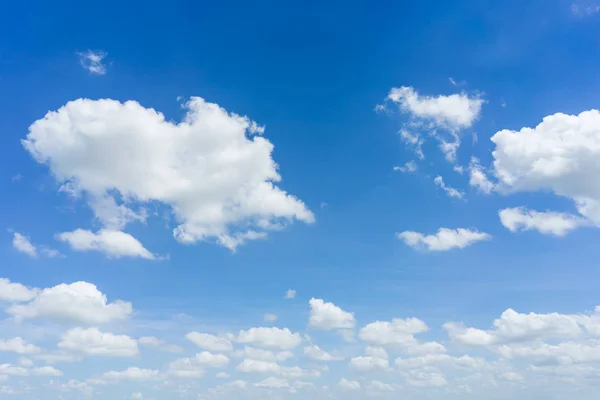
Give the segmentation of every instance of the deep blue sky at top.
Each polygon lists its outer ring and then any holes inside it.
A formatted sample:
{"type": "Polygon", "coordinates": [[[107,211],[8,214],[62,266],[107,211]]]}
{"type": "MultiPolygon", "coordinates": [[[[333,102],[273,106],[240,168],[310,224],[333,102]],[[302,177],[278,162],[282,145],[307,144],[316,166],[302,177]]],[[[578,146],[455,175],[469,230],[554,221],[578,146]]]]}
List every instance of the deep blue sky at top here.
{"type": "Polygon", "coordinates": [[[0,222],[40,243],[53,243],[53,233],[93,225],[89,209],[60,195],[45,168],[34,163],[19,144],[30,124],[45,114],[79,97],[134,100],[163,112],[169,119],[179,120],[183,113],[176,97],[199,96],[266,125],[266,137],[275,144],[274,158],[280,165],[284,189],[304,200],[317,216],[315,226],[297,224],[240,248],[236,254],[210,244],[179,246],[159,218],[149,221],[150,229],[133,225],[129,230],[150,250],[171,256],[170,262],[156,263],[134,260],[107,261],[101,254],[69,253],[67,259],[47,260],[45,267],[12,251],[8,232],[0,249],[2,274],[16,281],[42,287],[75,280],[87,280],[100,285],[106,293],[127,291],[134,304],[152,306],[167,301],[210,302],[214,313],[258,308],[290,287],[297,288],[300,297],[320,296],[370,319],[418,314],[434,323],[468,315],[487,321],[509,307],[540,311],[569,311],[593,308],[595,304],[596,258],[592,252],[600,236],[592,230],[577,231],[560,241],[533,233],[513,236],[498,223],[497,210],[505,206],[518,206],[520,197],[541,208],[572,208],[568,202],[541,194],[483,198],[472,192],[466,203],[448,199],[431,182],[438,173],[454,186],[467,188],[467,179],[453,173],[438,151],[429,147],[422,173],[416,176],[395,175],[391,168],[413,158],[395,134],[402,122],[399,116],[378,115],[372,110],[393,86],[410,85],[425,94],[481,91],[488,101],[474,130],[480,137],[476,146],[464,137],[458,161],[465,165],[472,154],[489,163],[492,146],[488,138],[500,129],[537,125],[544,116],[557,112],[575,113],[598,107],[600,27],[592,21],[571,15],[569,1],[447,1],[353,1],[91,2],[5,2],[0,21],[0,222]],[[394,233],[405,229],[432,233],[440,227],[475,227],[495,235],[495,240],[461,251],[425,255],[407,248],[394,238],[394,233]],[[106,76],[90,76],[78,63],[76,52],[91,49],[106,50],[111,64],[106,76]],[[360,307],[380,305],[380,315],[362,315],[360,307]],[[457,89],[447,78],[467,82],[457,89]],[[25,177],[17,184],[10,181],[15,173],[25,177]]]}

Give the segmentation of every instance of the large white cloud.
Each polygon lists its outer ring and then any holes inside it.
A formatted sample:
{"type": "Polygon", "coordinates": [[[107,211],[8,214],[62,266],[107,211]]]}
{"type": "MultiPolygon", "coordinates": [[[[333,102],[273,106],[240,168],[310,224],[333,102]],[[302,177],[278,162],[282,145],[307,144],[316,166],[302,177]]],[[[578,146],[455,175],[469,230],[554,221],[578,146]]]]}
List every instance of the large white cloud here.
{"type": "Polygon", "coordinates": [[[129,234],[117,230],[103,229],[95,233],[88,230],[78,229],[71,232],[64,232],[56,235],[58,240],[68,243],[74,251],[100,251],[110,258],[133,257],[138,257],[146,259],[155,259],[158,257],[149,251],[135,238],[129,234]]]}
{"type": "Polygon", "coordinates": [[[543,234],[548,234],[556,236],[564,236],[569,232],[579,227],[587,224],[586,220],[580,217],[571,214],[551,211],[541,212],[527,209],[523,207],[501,209],[498,213],[502,224],[508,229],[513,232],[519,231],[536,230],[543,234]]]}
{"type": "Polygon", "coordinates": [[[330,302],[326,302],[321,299],[312,298],[309,302],[310,308],[309,327],[316,329],[330,330],[335,329],[351,329],[355,327],[356,323],[354,314],[343,310],[341,308],[330,302]]]}
{"type": "Polygon", "coordinates": [[[405,231],[397,234],[397,237],[405,242],[409,246],[413,248],[425,248],[431,251],[445,251],[457,248],[461,249],[480,241],[488,240],[492,237],[489,234],[470,229],[460,228],[456,229],[440,228],[436,234],[425,235],[425,234],[413,231],[405,231]]]}
{"type": "Polygon", "coordinates": [[[96,328],[90,328],[86,329],[80,328],[74,328],[66,332],[62,335],[61,340],[58,344],[58,348],[71,352],[94,356],[104,356],[127,357],[136,356],[139,352],[136,340],[126,335],[118,335],[108,332],[103,332],[96,328]]]}
{"type": "Polygon", "coordinates": [[[0,278],[0,301],[15,302],[24,302],[29,301],[36,297],[39,292],[39,289],[31,288],[25,286],[19,283],[12,282],[6,278],[0,278]]]}
{"type": "Polygon", "coordinates": [[[71,102],[31,124],[23,146],[38,162],[48,166],[52,174],[67,192],[84,194],[96,216],[107,228],[120,229],[130,221],[144,219],[146,214],[139,206],[155,200],[172,208],[179,225],[173,232],[176,239],[184,243],[213,239],[232,249],[245,240],[264,237],[265,230],[280,227],[282,222],[296,219],[308,223],[313,222],[314,216],[301,201],[275,186],[281,179],[271,155],[274,146],[266,138],[254,135],[263,130],[247,118],[229,113],[222,108],[199,97],[192,97],[186,104],[186,114],[183,121],[176,124],[166,120],[163,114],[132,101],[123,103],[108,99],[97,100],[79,99],[71,102]]]}
{"type": "Polygon", "coordinates": [[[127,319],[132,313],[132,304],[119,300],[109,303],[106,296],[98,290],[96,286],[90,283],[81,281],[70,284],[62,284],[42,290],[34,299],[25,304],[15,304],[7,308],[6,312],[20,319],[37,318],[43,318],[61,322],[87,324],[101,324],[113,321],[127,319]]]}
{"type": "Polygon", "coordinates": [[[597,161],[600,156],[600,112],[596,109],[573,115],[558,113],[545,117],[541,123],[533,128],[525,127],[518,131],[504,130],[497,132],[491,139],[496,146],[493,152],[493,172],[498,180],[498,190],[505,193],[545,190],[572,199],[580,213],[597,225],[600,225],[600,184],[597,177],[600,172],[600,165],[597,161]]]}
{"type": "Polygon", "coordinates": [[[302,339],[300,334],[291,332],[288,328],[266,327],[255,327],[247,330],[240,331],[236,339],[237,342],[245,344],[249,344],[254,346],[287,350],[295,348],[301,343],[302,339]]]}

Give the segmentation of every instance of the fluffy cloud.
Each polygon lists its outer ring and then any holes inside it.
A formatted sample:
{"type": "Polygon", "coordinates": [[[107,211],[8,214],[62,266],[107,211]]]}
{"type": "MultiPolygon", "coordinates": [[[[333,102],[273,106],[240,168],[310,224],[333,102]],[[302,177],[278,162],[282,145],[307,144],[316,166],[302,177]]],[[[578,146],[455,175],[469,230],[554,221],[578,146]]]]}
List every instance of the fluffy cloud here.
{"type": "Polygon", "coordinates": [[[419,248],[424,247],[428,250],[433,251],[444,251],[458,248],[462,249],[477,242],[492,239],[489,234],[468,229],[460,228],[456,229],[440,228],[436,234],[426,235],[418,232],[410,231],[405,231],[397,234],[397,237],[405,242],[409,246],[413,248],[419,248]]]}
{"type": "Polygon", "coordinates": [[[26,368],[22,367],[14,366],[10,364],[0,364],[0,376],[62,376],[63,372],[55,368],[50,366],[31,368],[26,368]]]}
{"type": "Polygon", "coordinates": [[[39,289],[29,288],[19,283],[15,283],[6,278],[0,278],[0,301],[15,302],[24,302],[29,301],[36,297],[39,292],[39,289]]]}
{"type": "Polygon", "coordinates": [[[113,321],[127,319],[132,313],[132,304],[118,300],[109,304],[105,295],[97,289],[95,285],[85,282],[76,282],[71,284],[62,284],[42,290],[34,299],[25,304],[16,304],[9,307],[6,312],[20,319],[35,318],[43,318],[61,322],[88,324],[101,324],[113,321]]]}
{"type": "Polygon", "coordinates": [[[13,237],[12,244],[15,249],[19,251],[32,257],[37,257],[37,250],[35,246],[31,242],[29,238],[17,232],[14,232],[13,237]]]}
{"type": "Polygon", "coordinates": [[[338,384],[342,389],[349,390],[357,390],[361,389],[361,386],[359,382],[346,379],[347,378],[341,378],[338,384]]]}
{"type": "Polygon", "coordinates": [[[485,194],[489,194],[495,189],[495,185],[490,181],[486,174],[484,169],[479,162],[478,158],[472,157],[469,166],[469,182],[470,186],[475,187],[479,191],[485,194]]]}
{"type": "Polygon", "coordinates": [[[289,351],[271,352],[273,351],[246,346],[245,345],[244,349],[236,350],[234,354],[237,357],[263,361],[285,361],[294,357],[293,353],[289,351]]]}
{"type": "Polygon", "coordinates": [[[478,96],[470,97],[464,93],[460,94],[429,96],[421,96],[413,87],[404,87],[397,88],[392,88],[389,93],[388,99],[399,104],[401,110],[415,118],[430,121],[434,123],[438,126],[450,129],[460,129],[470,127],[479,116],[484,100],[478,96]]]}
{"type": "Polygon", "coordinates": [[[442,176],[438,176],[434,178],[434,183],[439,187],[444,190],[449,197],[461,199],[464,197],[464,192],[462,192],[454,188],[447,186],[443,180],[442,176]]]}
{"type": "Polygon", "coordinates": [[[424,145],[424,141],[419,133],[413,133],[405,129],[401,129],[398,134],[399,134],[402,141],[408,146],[412,147],[415,154],[422,161],[425,157],[422,148],[423,143],[424,145]]]}
{"type": "Polygon", "coordinates": [[[337,329],[351,329],[355,327],[356,323],[353,313],[347,312],[330,302],[325,302],[321,299],[312,298],[309,302],[310,306],[309,328],[328,330],[337,329]]]}
{"type": "Polygon", "coordinates": [[[135,367],[131,367],[123,371],[110,371],[102,374],[101,379],[112,382],[119,381],[134,381],[136,382],[152,380],[159,378],[160,374],[158,370],[142,369],[135,367]]]}
{"type": "Polygon", "coordinates": [[[7,340],[0,339],[0,352],[13,352],[19,354],[34,354],[38,353],[42,350],[33,344],[29,344],[20,337],[15,337],[15,338],[7,340]]]}
{"type": "Polygon", "coordinates": [[[304,347],[304,355],[310,359],[318,361],[328,361],[341,360],[342,358],[334,356],[323,350],[318,346],[314,345],[304,347]]]}
{"type": "Polygon", "coordinates": [[[550,211],[540,212],[522,207],[504,209],[499,211],[499,216],[502,224],[512,232],[532,230],[536,230],[543,234],[548,234],[556,236],[563,236],[572,230],[587,224],[586,220],[568,213],[554,212],[550,211]]]}
{"type": "Polygon", "coordinates": [[[98,75],[104,75],[107,71],[107,67],[104,61],[108,54],[103,51],[96,51],[88,50],[85,52],[77,53],[79,57],[80,65],[85,69],[91,74],[98,75]]]}
{"type": "Polygon", "coordinates": [[[153,260],[157,258],[157,256],[148,251],[138,240],[129,234],[117,230],[103,229],[95,233],[88,230],[78,229],[74,231],[61,233],[56,236],[58,240],[68,243],[72,250],[77,251],[98,251],[104,253],[108,258],[136,257],[153,260]]]}
{"type": "Polygon", "coordinates": [[[496,146],[493,152],[493,172],[499,182],[498,190],[505,193],[518,192],[528,192],[540,190],[548,191],[573,200],[580,214],[592,221],[595,225],[600,225],[600,185],[596,179],[600,171],[600,165],[597,161],[600,156],[600,111],[591,109],[577,115],[555,114],[545,117],[541,123],[534,128],[523,128],[519,131],[503,130],[496,133],[491,139],[496,146]]]}
{"type": "Polygon", "coordinates": [[[87,355],[99,356],[131,357],[138,354],[138,346],[136,340],[126,335],[116,335],[111,333],[103,332],[96,328],[90,328],[86,329],[78,328],[74,328],[66,332],[62,335],[61,340],[58,344],[58,347],[64,350],[87,355]]]}
{"type": "Polygon", "coordinates": [[[184,349],[180,346],[169,344],[155,337],[149,336],[147,337],[140,337],[137,342],[141,345],[155,348],[169,352],[180,352],[184,349]]]}
{"type": "Polygon", "coordinates": [[[274,377],[269,377],[256,384],[257,387],[262,387],[276,389],[287,388],[290,386],[288,381],[285,379],[278,378],[274,377]]]}
{"type": "Polygon", "coordinates": [[[248,344],[259,347],[273,348],[287,350],[295,348],[301,343],[302,339],[300,333],[293,333],[287,328],[282,329],[275,327],[258,327],[240,331],[236,339],[238,343],[248,344]]]}
{"type": "Polygon", "coordinates": [[[497,319],[493,323],[493,329],[485,330],[464,326],[463,324],[450,322],[445,324],[444,328],[452,340],[471,346],[486,346],[553,338],[572,338],[580,336],[585,332],[600,337],[600,315],[596,312],[589,314],[578,314],[574,315],[554,313],[544,314],[538,314],[534,313],[524,314],[508,309],[497,319]]]}
{"type": "Polygon", "coordinates": [[[443,365],[457,368],[472,369],[480,369],[485,363],[484,358],[477,358],[466,355],[459,357],[455,357],[445,354],[429,354],[423,356],[408,358],[397,358],[395,361],[395,365],[400,369],[416,369],[431,366],[438,366],[443,365]]]}
{"type": "Polygon", "coordinates": [[[191,332],[186,335],[186,338],[197,346],[203,349],[216,352],[227,352],[233,350],[233,346],[230,340],[224,337],[216,336],[211,334],[195,332],[191,332]]]}
{"type": "Polygon", "coordinates": [[[376,369],[388,370],[389,365],[388,358],[381,358],[369,356],[359,356],[351,358],[350,362],[350,366],[355,369],[361,371],[370,371],[376,369]]]}
{"type": "Polygon", "coordinates": [[[252,134],[260,133],[259,127],[247,118],[229,113],[222,108],[199,97],[192,97],[185,105],[187,111],[183,121],[177,124],[167,121],[163,115],[134,101],[123,103],[108,99],[96,100],[80,99],[70,102],[31,125],[23,146],[38,162],[47,165],[64,190],[76,194],[83,193],[98,220],[107,228],[119,230],[132,220],[144,220],[143,204],[158,202],[171,207],[179,224],[173,233],[176,239],[184,244],[213,239],[231,249],[249,239],[262,238],[267,230],[280,228],[285,221],[299,220],[308,223],[313,222],[314,216],[302,202],[276,186],[281,179],[271,155],[274,146],[266,138],[252,134]]]}
{"type": "Polygon", "coordinates": [[[311,378],[315,378],[320,376],[320,372],[316,370],[309,370],[303,369],[297,366],[289,367],[285,367],[280,365],[275,362],[263,361],[257,360],[245,359],[237,366],[236,370],[240,372],[254,374],[270,374],[279,376],[288,379],[311,378]]]}
{"type": "Polygon", "coordinates": [[[215,354],[205,351],[195,355],[194,357],[183,358],[176,360],[169,364],[169,373],[178,377],[191,378],[203,376],[206,368],[221,368],[227,366],[230,361],[228,357],[222,354],[215,354]]]}
{"type": "Polygon", "coordinates": [[[382,346],[396,346],[407,347],[419,344],[413,335],[428,331],[427,325],[419,319],[415,318],[408,318],[406,319],[394,319],[391,321],[378,321],[371,323],[360,329],[359,334],[359,338],[363,341],[382,346]]]}
{"type": "Polygon", "coordinates": [[[597,339],[581,343],[577,342],[564,342],[554,345],[541,342],[537,342],[532,344],[514,344],[502,345],[498,347],[497,352],[501,357],[509,359],[524,359],[536,365],[545,365],[552,364],[569,365],[600,362],[600,343],[597,339]]]}

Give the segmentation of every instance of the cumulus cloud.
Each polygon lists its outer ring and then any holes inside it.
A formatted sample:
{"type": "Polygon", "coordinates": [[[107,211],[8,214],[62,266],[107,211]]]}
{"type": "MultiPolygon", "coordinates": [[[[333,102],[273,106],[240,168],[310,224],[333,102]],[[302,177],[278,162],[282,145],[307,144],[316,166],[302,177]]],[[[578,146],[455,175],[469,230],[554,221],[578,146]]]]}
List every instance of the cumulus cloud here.
{"type": "Polygon", "coordinates": [[[292,349],[296,347],[301,343],[302,339],[300,333],[293,333],[287,328],[282,329],[275,327],[256,327],[240,331],[236,339],[237,343],[249,344],[258,347],[272,348],[286,350],[292,349]]]}
{"type": "Polygon", "coordinates": [[[469,182],[470,186],[475,187],[479,191],[485,194],[489,194],[495,189],[495,185],[490,181],[484,169],[477,158],[472,157],[469,165],[469,182]]]}
{"type": "Polygon", "coordinates": [[[233,346],[230,340],[224,337],[214,335],[205,333],[191,332],[186,335],[186,339],[187,339],[202,349],[217,352],[227,352],[233,350],[233,346]]]}
{"type": "Polygon", "coordinates": [[[330,302],[325,302],[321,299],[312,298],[309,302],[310,306],[309,328],[326,330],[339,329],[351,329],[355,327],[356,323],[353,313],[347,312],[330,302]]]}
{"type": "Polygon", "coordinates": [[[473,230],[462,228],[454,229],[440,228],[436,234],[425,235],[421,233],[412,231],[405,231],[397,234],[397,237],[405,242],[409,246],[413,248],[425,248],[431,251],[445,251],[457,248],[461,249],[471,245],[477,242],[491,239],[491,235],[473,230]]]}
{"type": "Polygon", "coordinates": [[[136,367],[130,367],[125,370],[121,371],[110,371],[103,373],[100,379],[110,382],[128,381],[139,382],[157,379],[161,376],[159,370],[143,369],[136,367]]]}
{"type": "Polygon", "coordinates": [[[80,328],[74,328],[66,332],[62,335],[61,340],[58,344],[58,347],[64,350],[76,353],[95,356],[133,357],[139,353],[138,348],[137,341],[126,335],[118,335],[108,332],[103,332],[96,328],[90,328],[86,329],[80,328]]]}
{"type": "Polygon", "coordinates": [[[141,337],[138,339],[138,343],[143,346],[156,348],[164,351],[171,352],[179,352],[183,351],[183,347],[166,343],[164,341],[152,336],[147,336],[145,337],[141,337]]]}
{"type": "Polygon", "coordinates": [[[346,379],[347,378],[341,378],[338,384],[342,389],[349,390],[360,390],[361,386],[359,382],[346,379]]]}
{"type": "Polygon", "coordinates": [[[387,370],[389,366],[388,358],[381,358],[370,356],[359,356],[351,358],[350,362],[350,366],[355,369],[361,371],[369,371],[377,369],[387,370]]]}
{"type": "Polygon", "coordinates": [[[317,361],[330,361],[341,360],[344,358],[334,356],[323,350],[319,346],[315,345],[311,345],[304,348],[304,355],[310,359],[317,361]]]}
{"type": "Polygon", "coordinates": [[[40,318],[48,319],[60,322],[85,324],[89,325],[106,323],[117,320],[127,319],[133,312],[131,303],[119,300],[109,303],[106,296],[98,290],[96,286],[87,282],[76,282],[71,284],[62,284],[42,290],[30,302],[23,304],[14,304],[7,308],[6,312],[19,319],[40,318]]]}
{"type": "Polygon", "coordinates": [[[104,61],[108,54],[103,51],[96,51],[88,50],[85,52],[77,53],[79,57],[80,65],[85,69],[91,74],[98,75],[105,75],[107,71],[107,66],[104,61]]]}
{"type": "Polygon", "coordinates": [[[179,358],[181,359],[176,360],[169,364],[169,373],[176,376],[184,378],[191,378],[203,376],[206,368],[222,368],[228,365],[230,361],[228,357],[222,354],[215,354],[205,351],[197,354],[193,357],[179,358]]]}
{"type": "Polygon", "coordinates": [[[95,233],[88,230],[78,229],[74,231],[61,233],[56,236],[58,240],[68,243],[72,250],[84,252],[87,251],[98,251],[104,253],[108,258],[136,257],[153,260],[157,258],[157,256],[148,251],[138,240],[129,234],[121,231],[107,229],[103,229],[95,233]]]}
{"type": "Polygon", "coordinates": [[[244,359],[236,368],[237,371],[252,374],[267,374],[276,375],[286,379],[313,378],[319,377],[321,375],[319,371],[315,370],[307,370],[296,366],[290,367],[282,366],[275,362],[248,359],[244,359]]]}
{"type": "Polygon", "coordinates": [[[464,192],[462,192],[456,189],[446,185],[441,176],[436,176],[434,179],[434,183],[439,187],[445,191],[448,196],[453,198],[462,199],[464,196],[464,192]]]}
{"type": "Polygon", "coordinates": [[[35,354],[40,352],[41,350],[40,348],[32,344],[28,343],[20,337],[16,337],[12,339],[4,340],[0,339],[0,352],[13,352],[19,354],[35,354]]]}
{"type": "Polygon", "coordinates": [[[536,230],[541,233],[557,236],[563,236],[577,228],[588,224],[587,220],[571,214],[551,211],[540,212],[522,207],[508,208],[499,211],[499,215],[502,225],[512,232],[532,230],[536,230]]]}
{"type": "Polygon", "coordinates": [[[269,361],[280,362],[288,360],[294,357],[293,353],[289,351],[283,351],[275,352],[268,350],[246,346],[242,349],[236,350],[233,354],[237,357],[254,360],[265,361],[269,361]]]}
{"type": "Polygon", "coordinates": [[[428,96],[421,96],[413,87],[404,87],[392,88],[388,95],[388,99],[399,104],[401,110],[416,118],[434,122],[437,126],[444,127],[451,129],[469,128],[479,116],[484,101],[480,96],[469,97],[466,93],[448,95],[428,96]]]}
{"type": "Polygon", "coordinates": [[[284,223],[297,220],[311,224],[315,217],[300,200],[275,186],[281,179],[277,165],[272,158],[273,144],[262,136],[257,136],[256,125],[246,117],[228,113],[222,108],[199,97],[193,97],[185,104],[186,114],[183,121],[177,124],[167,121],[163,114],[132,101],[123,103],[108,99],[97,100],[79,99],[69,103],[32,124],[23,145],[36,161],[47,166],[64,190],[85,196],[96,217],[107,229],[120,230],[129,222],[146,218],[142,207],[152,202],[159,202],[171,208],[179,225],[173,230],[174,238],[183,243],[192,243],[202,240],[213,240],[232,249],[247,240],[263,238],[268,230],[280,229],[284,223]]]}
{"type": "MultiPolygon", "coordinates": [[[[381,346],[398,346],[406,348],[417,345],[418,343],[414,335],[420,333],[428,331],[427,325],[421,320],[417,318],[398,319],[398,318],[391,321],[378,321],[370,323],[359,330],[359,337],[362,341],[381,346]]],[[[366,349],[373,355],[374,349],[366,349]]]]}
{"type": "Polygon", "coordinates": [[[580,214],[592,221],[595,225],[600,225],[600,185],[597,177],[600,172],[600,165],[597,161],[600,154],[600,112],[596,109],[573,115],[558,113],[545,117],[540,124],[533,128],[524,127],[519,132],[506,129],[496,133],[491,139],[496,146],[493,152],[493,171],[498,180],[498,190],[504,193],[529,192],[541,190],[550,192],[573,200],[580,214]]]}
{"type": "Polygon", "coordinates": [[[0,278],[0,301],[15,302],[24,302],[29,301],[36,297],[39,292],[39,289],[27,287],[19,283],[15,283],[6,278],[0,278]]]}

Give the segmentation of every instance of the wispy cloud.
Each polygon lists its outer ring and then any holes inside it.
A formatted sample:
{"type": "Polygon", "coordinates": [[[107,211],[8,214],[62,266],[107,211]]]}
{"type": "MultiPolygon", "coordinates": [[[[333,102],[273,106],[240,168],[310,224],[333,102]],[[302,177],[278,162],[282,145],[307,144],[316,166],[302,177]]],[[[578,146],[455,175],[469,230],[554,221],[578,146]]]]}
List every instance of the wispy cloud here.
{"type": "Polygon", "coordinates": [[[78,53],[82,67],[92,74],[99,75],[105,75],[107,71],[107,66],[104,61],[108,54],[103,51],[97,51],[87,50],[86,52],[78,53]]]}

